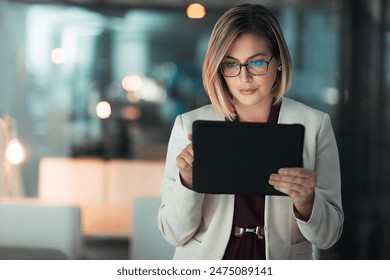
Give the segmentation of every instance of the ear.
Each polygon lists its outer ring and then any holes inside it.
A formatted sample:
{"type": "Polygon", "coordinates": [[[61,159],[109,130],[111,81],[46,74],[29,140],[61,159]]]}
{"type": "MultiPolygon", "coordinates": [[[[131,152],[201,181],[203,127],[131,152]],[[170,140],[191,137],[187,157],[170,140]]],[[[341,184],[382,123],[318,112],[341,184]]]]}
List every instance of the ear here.
{"type": "Polygon", "coordinates": [[[282,71],[283,67],[282,61],[280,55],[279,57],[275,57],[275,61],[277,65],[277,70],[278,72],[282,71]]]}

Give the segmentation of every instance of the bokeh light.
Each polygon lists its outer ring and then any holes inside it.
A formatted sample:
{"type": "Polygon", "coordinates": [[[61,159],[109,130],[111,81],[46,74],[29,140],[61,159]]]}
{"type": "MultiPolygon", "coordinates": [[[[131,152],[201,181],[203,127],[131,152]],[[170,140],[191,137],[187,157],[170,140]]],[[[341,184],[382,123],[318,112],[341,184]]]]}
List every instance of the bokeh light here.
{"type": "Polygon", "coordinates": [[[141,88],[142,84],[142,78],[138,75],[126,75],[122,80],[122,87],[127,91],[137,91],[141,88]]]}
{"type": "Polygon", "coordinates": [[[195,19],[199,19],[204,18],[206,14],[206,10],[204,6],[198,3],[193,3],[188,6],[186,11],[187,13],[188,18],[195,19]]]}
{"type": "Polygon", "coordinates": [[[106,101],[102,101],[98,103],[96,107],[96,113],[98,117],[102,119],[106,119],[110,117],[112,112],[110,103],[106,101]]]}
{"type": "Polygon", "coordinates": [[[55,48],[51,53],[51,60],[56,64],[62,64],[64,63],[66,58],[66,54],[64,50],[60,48],[55,48]]]}
{"type": "Polygon", "coordinates": [[[25,148],[23,146],[18,140],[14,139],[8,143],[6,150],[6,157],[8,161],[12,164],[19,164],[23,162],[25,160],[26,156],[25,148]]]}

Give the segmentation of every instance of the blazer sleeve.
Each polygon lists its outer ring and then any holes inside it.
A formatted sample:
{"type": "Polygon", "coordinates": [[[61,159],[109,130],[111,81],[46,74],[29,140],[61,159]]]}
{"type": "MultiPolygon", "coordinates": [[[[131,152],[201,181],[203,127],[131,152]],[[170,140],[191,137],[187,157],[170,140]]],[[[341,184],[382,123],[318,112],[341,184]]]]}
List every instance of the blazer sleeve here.
{"type": "Polygon", "coordinates": [[[314,204],[311,217],[307,222],[300,220],[295,213],[300,230],[307,240],[308,240],[320,249],[327,249],[334,245],[338,240],[342,233],[344,218],[342,207],[341,194],[341,186],[339,158],[337,146],[329,115],[325,113],[317,136],[315,170],[317,177],[317,186],[315,190],[314,204]]]}
{"type": "Polygon", "coordinates": [[[183,245],[190,240],[197,230],[201,222],[202,216],[202,207],[204,195],[190,190],[182,185],[179,175],[179,170],[176,164],[176,158],[183,149],[189,144],[188,134],[192,132],[188,129],[189,125],[184,125],[182,116],[180,114],[176,119],[172,130],[168,145],[165,171],[161,186],[161,194],[162,202],[158,214],[158,226],[164,237],[168,242],[177,247],[183,245]]]}

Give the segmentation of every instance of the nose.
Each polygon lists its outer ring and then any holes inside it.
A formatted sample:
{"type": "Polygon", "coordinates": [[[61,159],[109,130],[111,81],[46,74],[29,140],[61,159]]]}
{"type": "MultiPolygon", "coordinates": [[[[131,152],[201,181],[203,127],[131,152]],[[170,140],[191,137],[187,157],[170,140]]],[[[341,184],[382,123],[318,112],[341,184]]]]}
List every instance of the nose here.
{"type": "Polygon", "coordinates": [[[240,77],[243,82],[247,82],[251,80],[252,76],[249,72],[246,66],[247,65],[242,65],[241,67],[240,77]]]}

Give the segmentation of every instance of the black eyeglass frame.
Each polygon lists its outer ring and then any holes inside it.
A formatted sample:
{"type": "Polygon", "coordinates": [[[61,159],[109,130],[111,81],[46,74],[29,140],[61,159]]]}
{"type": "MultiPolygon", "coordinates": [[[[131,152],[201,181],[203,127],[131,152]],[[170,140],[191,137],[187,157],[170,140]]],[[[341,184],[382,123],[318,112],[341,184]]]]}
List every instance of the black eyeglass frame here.
{"type": "Polygon", "coordinates": [[[225,74],[222,67],[224,65],[229,63],[221,63],[219,67],[220,70],[222,75],[225,77],[236,77],[240,75],[241,74],[241,70],[244,65],[246,69],[249,74],[253,76],[260,76],[264,75],[268,72],[269,66],[274,56],[274,53],[268,61],[264,61],[267,65],[266,71],[264,73],[260,74],[254,74],[249,70],[248,65],[251,63],[242,64],[238,63],[239,67],[239,71],[237,75],[232,76],[228,75],[225,74]]]}

